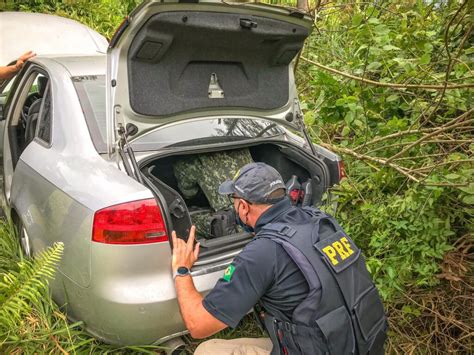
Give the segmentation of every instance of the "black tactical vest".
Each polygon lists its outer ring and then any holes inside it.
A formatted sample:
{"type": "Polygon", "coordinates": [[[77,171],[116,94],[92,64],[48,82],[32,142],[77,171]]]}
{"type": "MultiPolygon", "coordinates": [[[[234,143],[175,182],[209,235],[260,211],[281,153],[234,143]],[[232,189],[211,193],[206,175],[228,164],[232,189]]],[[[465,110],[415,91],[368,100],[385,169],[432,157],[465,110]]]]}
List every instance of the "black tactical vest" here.
{"type": "Polygon", "coordinates": [[[387,330],[387,322],[382,303],[378,293],[366,268],[364,257],[354,243],[344,232],[334,218],[317,209],[306,207],[302,209],[308,214],[308,219],[300,224],[293,224],[284,223],[284,218],[263,227],[255,238],[268,238],[281,245],[299,268],[308,282],[309,292],[305,300],[294,310],[291,322],[284,321],[279,315],[264,314],[264,323],[273,344],[272,355],[303,354],[307,355],[330,354],[340,355],[345,354],[384,354],[383,347],[387,330]]]}

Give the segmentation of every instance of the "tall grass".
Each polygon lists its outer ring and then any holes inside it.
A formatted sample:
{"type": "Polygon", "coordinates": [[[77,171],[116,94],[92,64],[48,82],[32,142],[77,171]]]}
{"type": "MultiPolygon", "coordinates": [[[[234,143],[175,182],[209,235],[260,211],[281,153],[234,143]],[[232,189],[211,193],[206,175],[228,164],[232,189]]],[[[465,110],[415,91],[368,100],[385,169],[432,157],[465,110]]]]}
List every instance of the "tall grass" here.
{"type": "Polygon", "coordinates": [[[81,327],[81,322],[69,323],[66,316],[52,300],[48,287],[48,283],[55,275],[57,266],[63,251],[63,243],[58,243],[37,255],[34,259],[28,259],[24,257],[21,251],[16,233],[11,223],[0,221],[0,354],[39,354],[52,353],[75,354],[114,353],[141,354],[146,353],[155,354],[164,348],[157,346],[147,346],[121,347],[105,344],[88,335],[81,327]]]}

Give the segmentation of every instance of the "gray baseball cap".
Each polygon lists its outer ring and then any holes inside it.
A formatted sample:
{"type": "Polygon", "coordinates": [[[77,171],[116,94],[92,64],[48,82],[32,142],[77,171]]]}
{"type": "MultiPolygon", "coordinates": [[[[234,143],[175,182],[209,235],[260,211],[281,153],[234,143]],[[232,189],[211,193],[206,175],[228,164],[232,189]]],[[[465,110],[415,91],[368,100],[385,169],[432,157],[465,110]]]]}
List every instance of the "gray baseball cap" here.
{"type": "Polygon", "coordinates": [[[264,163],[258,162],[256,163],[251,163],[244,166],[238,171],[232,180],[227,180],[220,185],[218,192],[222,195],[229,195],[234,194],[249,202],[264,203],[274,203],[282,199],[280,198],[276,200],[269,199],[269,195],[277,189],[286,189],[286,187],[281,176],[277,170],[264,163]]]}

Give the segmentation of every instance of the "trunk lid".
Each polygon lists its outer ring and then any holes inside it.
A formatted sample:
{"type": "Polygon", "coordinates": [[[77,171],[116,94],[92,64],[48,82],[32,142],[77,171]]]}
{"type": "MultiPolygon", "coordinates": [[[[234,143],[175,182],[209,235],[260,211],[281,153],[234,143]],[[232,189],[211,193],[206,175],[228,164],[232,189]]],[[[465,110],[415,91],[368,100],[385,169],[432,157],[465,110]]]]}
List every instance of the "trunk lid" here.
{"type": "Polygon", "coordinates": [[[312,19],[294,11],[267,5],[252,4],[154,2],[146,2],[134,11],[124,22],[112,40],[108,52],[107,81],[109,136],[109,152],[117,138],[117,130],[121,125],[128,133],[129,139],[134,139],[159,126],[181,120],[211,115],[242,115],[266,117],[299,128],[295,118],[298,108],[296,104],[297,96],[292,68],[292,61],[301,49],[311,30],[312,19]],[[127,124],[133,124],[133,129],[128,129],[127,124]]]}

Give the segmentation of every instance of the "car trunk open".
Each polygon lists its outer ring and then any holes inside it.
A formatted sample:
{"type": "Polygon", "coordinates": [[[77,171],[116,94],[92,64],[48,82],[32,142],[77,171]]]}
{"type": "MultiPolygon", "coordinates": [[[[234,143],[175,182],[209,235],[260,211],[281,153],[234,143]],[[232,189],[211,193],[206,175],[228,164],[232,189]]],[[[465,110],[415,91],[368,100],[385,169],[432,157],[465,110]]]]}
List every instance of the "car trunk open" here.
{"type": "MultiPolygon", "coordinates": [[[[108,52],[107,83],[109,98],[108,116],[115,127],[132,124],[137,128],[130,138],[134,139],[156,127],[180,120],[214,114],[237,113],[271,117],[287,125],[294,123],[294,102],[297,98],[292,67],[292,62],[302,47],[311,30],[311,18],[291,10],[258,4],[195,3],[148,2],[135,11],[113,38],[108,52]]],[[[109,143],[113,145],[117,138],[110,136],[109,143]]]]}
{"type": "MultiPolygon", "coordinates": [[[[208,221],[212,220],[213,216],[217,213],[203,193],[198,193],[196,197],[186,199],[179,187],[179,183],[172,166],[190,161],[190,159],[204,155],[214,154],[216,150],[212,152],[204,151],[198,153],[194,152],[176,152],[171,155],[161,155],[148,158],[140,164],[146,183],[164,204],[163,208],[168,221],[169,228],[177,231],[178,236],[187,237],[191,225],[196,223],[196,219],[201,215],[209,216],[208,221]]],[[[256,162],[263,162],[272,166],[279,171],[286,183],[295,174],[302,182],[311,177],[312,183],[312,204],[319,204],[329,182],[327,167],[318,159],[297,147],[283,143],[273,143],[263,143],[245,147],[229,148],[223,152],[242,151],[249,152],[252,160],[256,162]]],[[[197,269],[227,260],[237,254],[246,243],[251,240],[252,236],[241,229],[237,229],[229,234],[216,237],[198,236],[201,246],[200,257],[196,265],[197,269]]],[[[200,179],[206,179],[206,166],[200,175],[200,179]]],[[[217,186],[229,176],[213,183],[217,186]]]]}
{"type": "MultiPolygon", "coordinates": [[[[175,145],[172,153],[158,155],[139,162],[141,174],[136,174],[134,155],[127,142],[133,144],[157,128],[203,117],[232,115],[263,118],[301,131],[303,125],[293,71],[293,61],[301,49],[312,28],[312,20],[307,16],[292,10],[259,4],[160,2],[145,3],[126,20],[112,40],[108,52],[107,79],[107,120],[111,125],[107,139],[110,154],[117,148],[120,155],[131,159],[131,167],[125,167],[127,173],[152,189],[162,209],[170,232],[174,229],[180,237],[186,237],[192,224],[205,225],[198,236],[201,243],[200,257],[194,268],[205,272],[229,262],[253,236],[240,229],[231,227],[220,234],[213,232],[213,221],[235,221],[228,208],[218,207],[209,198],[209,191],[190,197],[176,177],[174,165],[215,153],[220,149],[211,151],[181,150],[175,145]],[[214,218],[217,212],[222,220],[214,218]],[[207,220],[210,227],[206,233],[207,220]]],[[[286,181],[296,174],[302,181],[312,178],[313,201],[318,202],[329,183],[327,167],[320,161],[302,149],[282,143],[270,143],[241,146],[232,146],[228,143],[220,151],[247,149],[251,160],[264,162],[275,167],[286,181]]],[[[216,184],[215,177],[208,178],[216,184]]],[[[232,178],[235,172],[225,178],[232,178]]]]}

